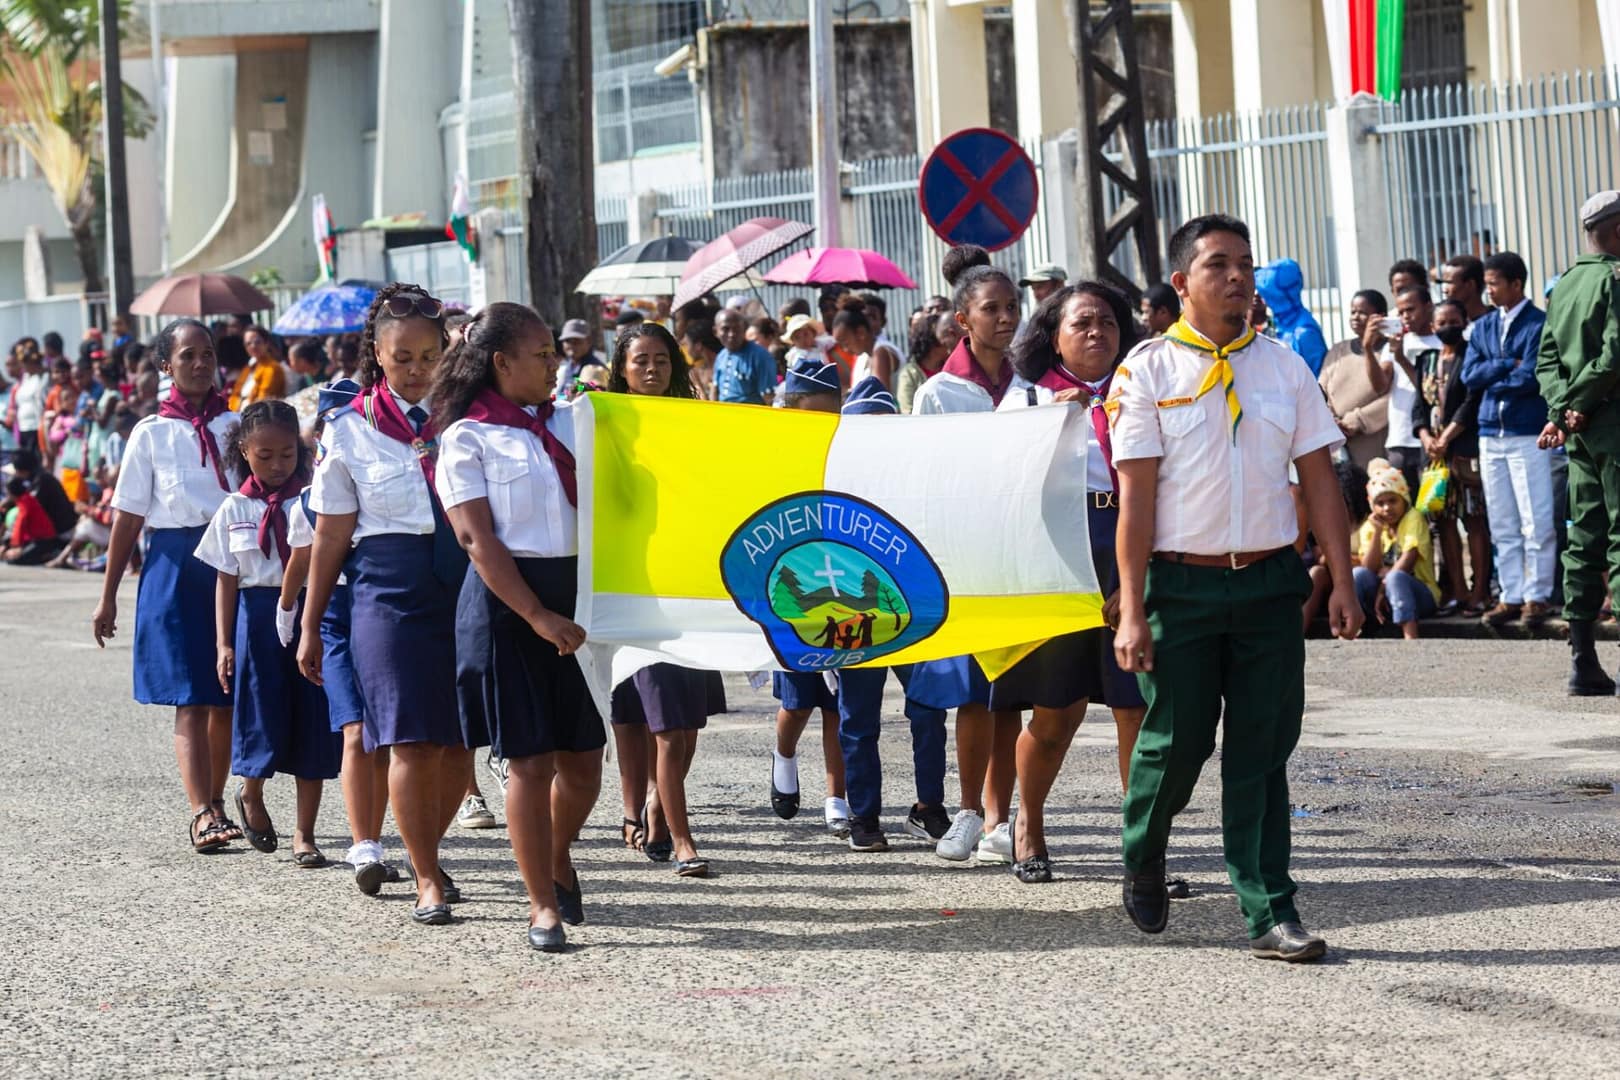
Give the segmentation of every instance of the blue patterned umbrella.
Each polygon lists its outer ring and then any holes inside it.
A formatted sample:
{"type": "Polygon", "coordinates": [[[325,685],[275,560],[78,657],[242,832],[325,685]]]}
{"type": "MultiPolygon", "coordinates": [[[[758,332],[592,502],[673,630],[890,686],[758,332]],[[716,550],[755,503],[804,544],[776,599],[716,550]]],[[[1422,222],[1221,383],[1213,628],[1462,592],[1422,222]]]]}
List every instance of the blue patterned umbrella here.
{"type": "Polygon", "coordinates": [[[367,312],[375,297],[379,286],[374,283],[356,280],[348,280],[340,283],[320,285],[303,295],[277,319],[272,329],[277,334],[288,336],[306,336],[358,332],[363,328],[367,312]]]}

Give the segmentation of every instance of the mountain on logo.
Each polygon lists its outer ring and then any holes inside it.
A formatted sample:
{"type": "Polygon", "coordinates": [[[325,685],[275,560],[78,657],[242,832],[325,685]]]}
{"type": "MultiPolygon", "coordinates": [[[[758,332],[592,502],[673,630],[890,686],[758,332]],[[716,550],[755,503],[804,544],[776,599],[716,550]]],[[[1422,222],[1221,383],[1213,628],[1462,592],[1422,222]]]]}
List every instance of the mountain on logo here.
{"type": "Polygon", "coordinates": [[[903,594],[886,571],[862,553],[841,543],[823,541],[805,544],[788,551],[777,563],[770,577],[769,594],[771,610],[791,627],[803,643],[823,648],[849,650],[886,644],[903,633],[912,616],[903,594]],[[804,582],[821,578],[826,583],[807,590],[804,582]]]}

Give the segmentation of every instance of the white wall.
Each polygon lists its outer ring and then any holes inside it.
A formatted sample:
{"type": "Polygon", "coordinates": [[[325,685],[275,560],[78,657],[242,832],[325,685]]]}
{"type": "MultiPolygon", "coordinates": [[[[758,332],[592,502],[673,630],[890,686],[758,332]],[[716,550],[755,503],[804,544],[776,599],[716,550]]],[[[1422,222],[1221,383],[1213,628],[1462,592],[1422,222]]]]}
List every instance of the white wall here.
{"type": "Polygon", "coordinates": [[[177,262],[203,241],[223,213],[230,197],[235,103],[235,56],[228,55],[176,57],[169,61],[169,97],[165,193],[167,202],[171,260],[177,262]]]}

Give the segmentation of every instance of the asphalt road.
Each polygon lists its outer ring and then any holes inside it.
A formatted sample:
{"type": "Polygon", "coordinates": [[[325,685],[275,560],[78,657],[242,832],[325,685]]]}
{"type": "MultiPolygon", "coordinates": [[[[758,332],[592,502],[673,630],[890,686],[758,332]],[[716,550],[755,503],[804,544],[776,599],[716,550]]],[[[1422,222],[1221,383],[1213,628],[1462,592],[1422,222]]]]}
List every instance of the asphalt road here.
{"type": "MultiPolygon", "coordinates": [[[[1219,791],[1211,767],[1173,839],[1171,866],[1196,888],[1158,939],[1136,933],[1118,906],[1118,801],[1111,722],[1094,713],[1055,789],[1048,830],[1058,881],[1025,887],[1003,869],[950,866],[897,830],[911,783],[905,725],[893,722],[883,738],[892,852],[856,855],[824,835],[814,812],[784,824],[766,806],[771,699],[731,677],[732,712],[703,735],[689,789],[698,840],[718,876],[691,882],[622,849],[614,767],[577,853],[588,913],[568,956],[540,956],[524,946],[526,905],[503,831],[453,832],[445,861],[467,895],[449,929],[412,926],[406,886],[364,899],[346,868],[294,871],[286,853],[191,854],[166,711],[131,703],[128,634],[97,653],[87,627],[99,577],[0,568],[0,862],[10,871],[0,966],[0,1076],[834,1076],[1154,1076],[1172,1073],[1358,1077],[1620,1075],[1620,795],[1620,700],[1570,702],[1560,693],[1565,647],[1553,642],[1311,642],[1306,736],[1294,761],[1295,863],[1304,918],[1333,945],[1327,963],[1301,968],[1252,960],[1219,855],[1219,791]]],[[[335,858],[347,845],[336,786],[321,811],[320,843],[335,858]]],[[[272,815],[291,826],[291,782],[269,785],[272,815]]],[[[807,809],[821,796],[819,770],[804,770],[807,809]]]]}

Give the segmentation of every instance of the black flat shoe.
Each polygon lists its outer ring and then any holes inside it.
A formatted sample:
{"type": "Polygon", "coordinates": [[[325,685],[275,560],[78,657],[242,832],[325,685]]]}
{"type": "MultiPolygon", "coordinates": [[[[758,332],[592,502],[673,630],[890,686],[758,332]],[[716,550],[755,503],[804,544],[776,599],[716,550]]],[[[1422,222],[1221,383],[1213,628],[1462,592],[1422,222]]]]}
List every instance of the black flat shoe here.
{"type": "Polygon", "coordinates": [[[669,862],[673,855],[673,841],[668,839],[663,841],[648,841],[643,850],[649,859],[656,862],[669,862]]]}
{"type": "Polygon", "coordinates": [[[578,926],[584,923],[584,916],[582,902],[582,893],[577,867],[574,871],[574,884],[572,889],[565,887],[562,883],[554,881],[554,885],[560,917],[565,924],[572,926],[578,926]]]}
{"type": "MultiPolygon", "coordinates": [[[[272,821],[267,831],[259,831],[252,826],[244,804],[244,790],[240,783],[234,797],[245,838],[254,849],[264,853],[274,853],[279,845],[272,821]]],[[[269,820],[267,810],[264,817],[269,820]]]]}
{"type": "Polygon", "coordinates": [[[566,951],[566,936],[562,925],[546,928],[532,926],[528,929],[527,938],[530,948],[538,951],[555,954],[566,951]]]}
{"type": "Polygon", "coordinates": [[[462,902],[462,894],[449,874],[440,867],[441,890],[445,904],[453,904],[462,902]]]}
{"type": "Polygon", "coordinates": [[[706,878],[709,873],[709,864],[707,860],[702,858],[694,858],[687,860],[681,860],[676,864],[675,872],[678,876],[693,878],[706,878]]]}
{"type": "Polygon", "coordinates": [[[1279,960],[1296,963],[1317,961],[1324,957],[1327,951],[1327,944],[1323,938],[1310,934],[1297,922],[1284,922],[1276,925],[1261,936],[1250,941],[1251,955],[1257,958],[1279,960]]]}
{"type": "Polygon", "coordinates": [[[774,758],[773,761],[773,773],[770,785],[770,802],[773,810],[782,820],[789,820],[796,816],[800,808],[800,794],[796,792],[790,794],[779,791],[774,782],[774,758]]]}
{"type": "Polygon", "coordinates": [[[292,858],[294,866],[300,869],[312,869],[323,868],[328,865],[328,860],[319,849],[305,852],[294,852],[292,858]]]}
{"type": "Polygon", "coordinates": [[[448,904],[438,904],[422,908],[414,908],[411,916],[414,922],[422,925],[439,926],[449,924],[453,915],[448,904]]]}
{"type": "Polygon", "coordinates": [[[1041,854],[1013,863],[1012,872],[1019,881],[1028,884],[1047,883],[1053,880],[1050,861],[1047,855],[1041,854]]]}
{"type": "Polygon", "coordinates": [[[1135,926],[1144,933],[1157,934],[1165,929],[1168,919],[1168,897],[1164,874],[1164,860],[1161,856],[1149,862],[1139,873],[1125,872],[1123,880],[1123,902],[1126,912],[1135,926]]]}
{"type": "Polygon", "coordinates": [[[358,890],[364,895],[373,897],[378,895],[382,884],[391,880],[388,875],[390,868],[379,862],[374,862],[361,865],[355,871],[355,879],[358,890]]]}
{"type": "Polygon", "coordinates": [[[1169,900],[1185,900],[1190,898],[1192,894],[1190,887],[1184,879],[1176,878],[1168,878],[1166,882],[1166,892],[1169,900]]]}

